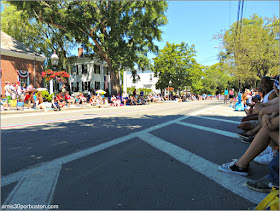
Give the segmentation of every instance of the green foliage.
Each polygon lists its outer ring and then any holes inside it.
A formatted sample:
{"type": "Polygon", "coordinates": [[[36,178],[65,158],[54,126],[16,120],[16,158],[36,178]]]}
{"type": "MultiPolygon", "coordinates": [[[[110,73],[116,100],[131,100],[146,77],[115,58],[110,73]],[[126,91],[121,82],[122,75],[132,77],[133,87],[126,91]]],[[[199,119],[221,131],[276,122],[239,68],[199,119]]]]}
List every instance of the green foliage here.
{"type": "Polygon", "coordinates": [[[154,65],[152,69],[157,77],[160,77],[156,85],[157,89],[164,89],[168,87],[168,86],[172,86],[176,90],[181,90],[187,86],[191,86],[196,89],[200,87],[201,85],[199,81],[202,75],[201,68],[196,62],[194,58],[196,56],[195,45],[190,46],[183,42],[180,44],[171,44],[167,42],[165,47],[160,51],[158,56],[154,60],[154,65]]]}
{"type": "Polygon", "coordinates": [[[279,20],[275,17],[270,19],[256,16],[258,15],[254,15],[248,19],[244,18],[242,21],[242,28],[238,27],[237,30],[237,23],[232,24],[231,28],[223,34],[218,34],[215,38],[221,40],[223,48],[220,54],[221,62],[227,65],[229,71],[241,84],[253,87],[255,87],[256,81],[260,80],[260,78],[266,75],[276,75],[279,70],[279,56],[280,52],[279,47],[279,20]]]}
{"type": "Polygon", "coordinates": [[[203,87],[200,89],[199,94],[203,94],[204,93],[213,95],[217,93],[222,93],[222,89],[223,90],[226,88],[230,89],[229,88],[229,82],[231,77],[230,77],[225,69],[218,63],[219,64],[215,64],[209,67],[205,67],[204,72],[204,76],[202,80],[201,81],[203,87]]]}
{"type": "Polygon", "coordinates": [[[42,91],[41,94],[42,92],[42,97],[44,101],[51,102],[53,98],[54,94],[53,92],[51,95],[50,95],[48,91],[42,91]]]}
{"type": "Polygon", "coordinates": [[[154,40],[161,40],[161,36],[162,32],[159,28],[167,23],[167,19],[165,14],[168,5],[166,1],[14,1],[10,3],[16,5],[18,9],[25,11],[29,16],[34,18],[38,21],[48,25],[54,27],[55,31],[64,35],[69,34],[70,38],[74,38],[76,42],[83,43],[88,53],[93,53],[102,60],[106,61],[109,67],[110,71],[113,94],[121,91],[119,80],[119,75],[116,73],[122,68],[129,68],[133,70],[135,65],[138,65],[139,69],[145,69],[149,67],[149,61],[146,56],[148,52],[156,52],[159,48],[154,44],[154,40]]]}
{"type": "MultiPolygon", "coordinates": [[[[4,9],[1,15],[1,30],[8,34],[17,40],[21,42],[31,49],[39,53],[44,55],[49,59],[55,49],[60,59],[58,68],[60,69],[67,64],[67,60],[66,55],[70,53],[70,52],[76,44],[75,44],[72,36],[66,32],[58,30],[53,26],[49,24],[36,20],[27,10],[22,10],[18,9],[12,2],[3,2],[4,6],[4,9]]],[[[50,60],[48,60],[47,68],[51,68],[50,60]]]]}

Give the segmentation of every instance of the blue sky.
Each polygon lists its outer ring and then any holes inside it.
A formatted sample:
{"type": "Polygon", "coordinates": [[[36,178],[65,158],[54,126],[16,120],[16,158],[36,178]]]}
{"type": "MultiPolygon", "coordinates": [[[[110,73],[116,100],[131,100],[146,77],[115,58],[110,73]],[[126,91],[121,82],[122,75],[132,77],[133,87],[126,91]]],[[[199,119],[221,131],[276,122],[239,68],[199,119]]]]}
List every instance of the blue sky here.
{"type": "MultiPolygon", "coordinates": [[[[168,1],[169,6],[167,12],[168,24],[162,27],[163,33],[163,41],[157,43],[161,49],[164,47],[166,42],[179,44],[183,41],[190,45],[194,44],[196,46],[197,56],[197,60],[200,64],[207,65],[211,65],[218,62],[217,57],[216,57],[220,49],[214,47],[221,45],[218,40],[214,40],[212,39],[214,35],[219,33],[223,30],[229,29],[229,26],[233,23],[237,21],[238,1],[168,1]]],[[[272,18],[274,16],[279,17],[279,1],[249,1],[245,0],[244,4],[243,15],[244,18],[248,18],[255,13],[259,16],[272,18]]],[[[151,58],[154,56],[150,55],[148,56],[151,58]]]]}

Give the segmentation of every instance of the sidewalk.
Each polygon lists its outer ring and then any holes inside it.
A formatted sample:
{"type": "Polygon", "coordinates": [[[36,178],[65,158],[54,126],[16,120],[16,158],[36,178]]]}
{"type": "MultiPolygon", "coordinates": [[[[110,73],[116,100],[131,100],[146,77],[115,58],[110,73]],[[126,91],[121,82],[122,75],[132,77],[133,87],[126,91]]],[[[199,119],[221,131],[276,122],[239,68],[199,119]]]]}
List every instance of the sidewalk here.
{"type": "MultiPolygon", "coordinates": [[[[32,109],[26,108],[23,110],[7,110],[1,111],[1,115],[15,114],[32,113],[36,113],[41,112],[39,113],[45,112],[41,109],[32,109]]],[[[61,111],[68,110],[86,109],[91,108],[97,108],[99,107],[91,106],[88,104],[86,104],[81,106],[75,107],[64,106],[61,110],[61,111]]],[[[48,107],[47,112],[58,112],[60,111],[55,111],[51,108],[49,108],[48,107]]]]}

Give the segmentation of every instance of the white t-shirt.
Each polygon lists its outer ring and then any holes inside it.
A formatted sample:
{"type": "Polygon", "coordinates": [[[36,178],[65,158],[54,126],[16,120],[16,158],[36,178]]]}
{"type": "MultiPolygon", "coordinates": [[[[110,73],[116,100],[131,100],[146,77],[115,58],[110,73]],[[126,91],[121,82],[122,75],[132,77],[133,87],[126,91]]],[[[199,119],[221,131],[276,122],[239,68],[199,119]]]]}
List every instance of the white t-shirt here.
{"type": "Polygon", "coordinates": [[[17,93],[19,97],[22,93],[22,90],[20,85],[18,85],[17,88],[17,93]]]}
{"type": "Polygon", "coordinates": [[[275,90],[271,90],[268,94],[265,95],[263,99],[263,103],[265,103],[269,101],[269,99],[268,99],[270,94],[275,90]]]}
{"type": "Polygon", "coordinates": [[[11,93],[8,91],[11,91],[10,87],[11,86],[7,84],[6,86],[5,84],[5,95],[7,96],[11,96],[11,93]]]}
{"type": "Polygon", "coordinates": [[[16,92],[17,94],[16,89],[12,84],[10,87],[10,89],[12,93],[11,95],[12,99],[16,99],[16,92]]]}

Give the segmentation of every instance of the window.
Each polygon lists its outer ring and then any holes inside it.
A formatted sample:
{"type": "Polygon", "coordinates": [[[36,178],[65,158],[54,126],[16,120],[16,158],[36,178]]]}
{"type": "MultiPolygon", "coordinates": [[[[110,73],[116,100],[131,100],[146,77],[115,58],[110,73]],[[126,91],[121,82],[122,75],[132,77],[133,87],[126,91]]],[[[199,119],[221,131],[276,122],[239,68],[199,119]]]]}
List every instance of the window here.
{"type": "Polygon", "coordinates": [[[82,74],[86,74],[87,72],[87,64],[82,64],[82,74]]]}
{"type": "Polygon", "coordinates": [[[89,87],[87,87],[89,91],[90,89],[90,81],[86,82],[89,84],[87,86],[89,87]]]}
{"type": "Polygon", "coordinates": [[[72,91],[73,92],[78,92],[79,90],[78,91],[79,87],[78,88],[79,83],[77,82],[73,82],[71,83],[72,91]]]}
{"type": "Polygon", "coordinates": [[[94,73],[96,74],[100,74],[100,65],[98,65],[94,64],[94,73]]]}
{"type": "Polygon", "coordinates": [[[76,73],[78,76],[79,73],[79,69],[77,64],[76,66],[76,73]]]}
{"type": "Polygon", "coordinates": [[[104,66],[104,75],[108,75],[109,71],[109,68],[104,66]]]}
{"type": "Polygon", "coordinates": [[[152,81],[152,74],[150,74],[150,81],[152,81]]]}
{"type": "Polygon", "coordinates": [[[73,93],[74,92],[78,92],[79,90],[79,82],[72,82],[71,85],[73,93]]]}
{"type": "Polygon", "coordinates": [[[19,77],[19,79],[21,87],[23,87],[23,86],[25,83],[27,87],[29,85],[28,82],[28,77],[25,78],[19,77]]]}
{"type": "Polygon", "coordinates": [[[88,82],[82,82],[82,91],[90,90],[90,81],[86,81],[88,82]]]}
{"type": "Polygon", "coordinates": [[[77,86],[76,87],[76,92],[79,92],[79,82],[76,82],[77,86]]]}
{"type": "Polygon", "coordinates": [[[72,66],[71,73],[71,75],[76,75],[77,73],[77,67],[76,66],[72,66]]]}
{"type": "Polygon", "coordinates": [[[100,88],[100,82],[95,82],[95,89],[99,90],[100,88]]]}

